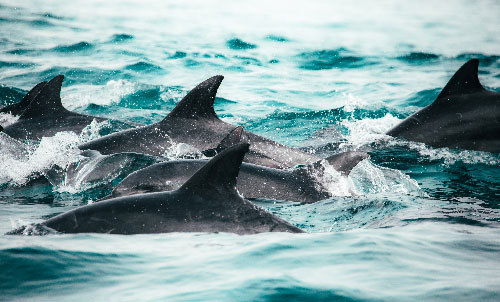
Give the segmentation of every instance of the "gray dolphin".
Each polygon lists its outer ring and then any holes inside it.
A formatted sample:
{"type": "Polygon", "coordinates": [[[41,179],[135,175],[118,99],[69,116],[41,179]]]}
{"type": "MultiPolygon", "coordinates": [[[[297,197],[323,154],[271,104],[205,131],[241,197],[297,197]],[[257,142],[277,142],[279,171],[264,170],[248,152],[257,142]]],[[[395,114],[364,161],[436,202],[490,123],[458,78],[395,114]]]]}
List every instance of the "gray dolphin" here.
{"type": "Polygon", "coordinates": [[[249,144],[243,143],[224,150],[213,158],[182,185],[179,189],[170,192],[150,193],[116,198],[80,207],[54,217],[34,226],[22,227],[7,234],[21,234],[31,232],[44,232],[52,230],[64,233],[100,233],[123,234],[164,233],[171,232],[229,232],[239,234],[251,234],[265,232],[289,232],[298,233],[303,231],[298,228],[262,209],[241,197],[236,190],[236,182],[240,166],[244,156],[249,148],[249,144]]]}
{"type": "Polygon", "coordinates": [[[61,88],[64,77],[63,74],[55,77],[42,87],[36,96],[27,107],[16,122],[5,127],[3,132],[16,139],[21,140],[39,141],[43,136],[52,136],[58,132],[63,131],[72,131],[78,134],[88,125],[94,120],[99,122],[107,120],[106,118],[97,117],[80,114],[69,111],[63,107],[60,96],[61,88]]]}
{"type": "Polygon", "coordinates": [[[33,99],[35,99],[38,94],[47,83],[48,82],[44,81],[35,86],[25,95],[21,101],[1,108],[0,113],[7,113],[15,116],[20,115],[22,114],[29,105],[33,99]]]}
{"type": "MultiPolygon", "coordinates": [[[[238,179],[237,189],[246,198],[260,198],[310,203],[329,198],[331,195],[319,180],[325,172],[323,163],[319,161],[311,165],[287,170],[271,168],[248,163],[242,163],[238,179]]],[[[149,192],[171,191],[177,189],[199,169],[207,164],[207,160],[176,160],[154,164],[130,174],[116,187],[107,198],[111,198],[149,192]]],[[[345,152],[328,157],[325,161],[343,174],[348,175],[354,166],[369,155],[363,152],[345,152]]]]}
{"type": "MultiPolygon", "coordinates": [[[[152,155],[163,155],[173,142],[190,144],[200,150],[216,148],[216,142],[220,142],[235,127],[219,119],[213,107],[217,90],[224,77],[219,75],[206,80],[190,91],[162,121],[151,125],[126,130],[105,136],[81,145],[80,150],[93,149],[105,154],[124,152],[140,152],[152,155]]],[[[272,167],[293,167],[299,164],[312,164],[321,158],[297,149],[289,147],[266,138],[243,130],[243,141],[251,143],[251,150],[255,152],[254,163],[272,167]],[[256,155],[265,155],[261,158],[257,158],[256,155]]]]}
{"type": "Polygon", "coordinates": [[[442,147],[457,148],[490,152],[500,152],[500,93],[486,90],[481,84],[478,78],[478,68],[479,62],[476,58],[466,63],[455,73],[434,102],[409,117],[388,132],[386,134],[397,137],[402,137],[408,140],[421,142],[434,147],[442,147]]]}

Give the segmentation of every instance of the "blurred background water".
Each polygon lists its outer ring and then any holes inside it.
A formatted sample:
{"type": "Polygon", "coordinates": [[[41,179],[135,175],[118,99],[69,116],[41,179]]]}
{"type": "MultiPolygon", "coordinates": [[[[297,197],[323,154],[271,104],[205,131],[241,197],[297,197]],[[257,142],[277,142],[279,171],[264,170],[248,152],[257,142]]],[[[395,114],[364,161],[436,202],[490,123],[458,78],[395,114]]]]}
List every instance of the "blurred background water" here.
{"type": "MultiPolygon", "coordinates": [[[[91,299],[111,301],[296,301],[355,301],[464,300],[497,301],[500,297],[500,154],[436,148],[387,137],[384,133],[413,112],[431,103],[456,70],[471,57],[480,59],[479,79],[488,90],[500,91],[500,5],[498,1],[375,1],[193,1],[185,2],[161,1],[0,1],[0,107],[17,101],[36,83],[64,73],[62,101],[69,110],[144,124],[160,121],[189,90],[205,79],[218,73],[225,76],[214,103],[217,114],[225,120],[280,142],[324,155],[346,150],[367,150],[372,157],[356,167],[348,178],[322,179],[332,195],[330,199],[306,205],[282,201],[256,200],[257,204],[307,231],[308,235],[270,234],[239,236],[228,234],[178,234],[119,236],[85,234],[38,237],[0,236],[0,297],[2,301],[87,301],[91,299]]],[[[103,158],[84,159],[76,147],[79,143],[119,129],[110,123],[94,123],[80,135],[65,132],[43,140],[39,145],[19,145],[0,133],[0,234],[27,223],[38,222],[106,195],[127,174],[160,159],[143,156],[127,158],[117,172],[92,182],[87,174],[69,175],[68,166],[86,163],[89,173],[97,169],[103,158]],[[50,176],[55,169],[60,178],[50,176]]],[[[3,126],[16,120],[15,116],[0,116],[3,126]]]]}

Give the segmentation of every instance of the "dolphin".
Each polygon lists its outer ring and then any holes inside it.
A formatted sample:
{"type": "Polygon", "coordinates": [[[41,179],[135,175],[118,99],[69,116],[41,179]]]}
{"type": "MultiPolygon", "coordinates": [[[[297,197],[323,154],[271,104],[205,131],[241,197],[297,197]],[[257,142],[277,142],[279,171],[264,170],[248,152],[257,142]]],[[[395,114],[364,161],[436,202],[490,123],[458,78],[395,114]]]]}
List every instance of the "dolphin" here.
{"type": "Polygon", "coordinates": [[[239,195],[236,189],[237,176],[244,156],[249,148],[249,144],[243,143],[227,149],[218,154],[199,170],[178,189],[174,191],[142,194],[111,199],[80,207],[49,219],[37,225],[22,227],[7,234],[40,233],[45,233],[54,231],[64,233],[92,233],[135,234],[181,232],[229,232],[239,234],[252,234],[264,232],[286,232],[299,233],[303,231],[268,212],[261,209],[239,195]]]}
{"type": "Polygon", "coordinates": [[[63,107],[60,95],[64,75],[60,75],[53,78],[41,88],[39,92],[27,107],[16,122],[5,127],[3,131],[10,136],[21,141],[39,141],[43,137],[49,137],[61,131],[72,131],[78,134],[88,125],[93,121],[101,122],[109,119],[75,113],[68,110],[63,107]]]}
{"type": "MultiPolygon", "coordinates": [[[[96,150],[104,154],[124,152],[140,152],[152,155],[163,155],[168,148],[174,143],[185,143],[193,146],[199,150],[215,149],[215,142],[220,142],[235,126],[222,121],[216,114],[213,106],[217,90],[224,77],[219,75],[210,78],[201,83],[189,92],[163,120],[157,123],[146,126],[134,128],[107,135],[79,146],[82,150],[91,149],[96,150]]],[[[274,167],[293,167],[299,164],[311,164],[321,159],[311,154],[284,145],[266,138],[244,130],[242,140],[251,144],[251,151],[255,153],[253,159],[259,159],[251,163],[274,167]],[[255,157],[259,155],[265,155],[261,158],[255,157]],[[269,163],[268,159],[273,159],[269,163]]]]}
{"type": "MultiPolygon", "coordinates": [[[[288,170],[278,169],[242,162],[238,179],[237,189],[246,198],[259,198],[310,203],[330,198],[331,195],[320,179],[327,172],[324,165],[328,164],[334,167],[337,171],[341,171],[342,175],[347,176],[355,165],[369,156],[363,152],[344,152],[327,158],[310,165],[288,170]]],[[[202,167],[207,164],[207,160],[177,160],[154,164],[134,172],[127,176],[118,186],[114,188],[111,194],[104,198],[112,198],[150,192],[170,191],[177,189],[202,167]]]]}
{"type": "Polygon", "coordinates": [[[434,102],[415,113],[386,133],[395,137],[400,137],[413,141],[421,142],[434,147],[443,147],[492,152],[500,152],[500,93],[486,90],[481,84],[478,77],[479,59],[471,59],[458,70],[442,90],[434,102]]]}
{"type": "Polygon", "coordinates": [[[21,101],[1,108],[0,113],[7,113],[16,116],[21,115],[29,105],[33,99],[35,99],[38,94],[47,83],[48,82],[44,81],[35,86],[25,95],[21,101]]]}

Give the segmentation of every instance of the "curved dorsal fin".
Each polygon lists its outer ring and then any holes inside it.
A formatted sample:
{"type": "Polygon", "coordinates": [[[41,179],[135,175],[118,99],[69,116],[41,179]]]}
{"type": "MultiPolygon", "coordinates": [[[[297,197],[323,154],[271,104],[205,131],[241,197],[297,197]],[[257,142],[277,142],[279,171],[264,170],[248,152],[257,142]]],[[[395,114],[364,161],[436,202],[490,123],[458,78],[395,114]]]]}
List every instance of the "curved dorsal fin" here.
{"type": "Polygon", "coordinates": [[[31,89],[19,103],[21,106],[21,104],[25,107],[27,107],[36,97],[42,89],[47,83],[47,81],[44,81],[39,83],[31,89]]]}
{"type": "Polygon", "coordinates": [[[236,181],[240,168],[242,162],[245,155],[249,149],[249,143],[242,143],[229,148],[223,151],[214,157],[194,174],[191,178],[184,183],[179,190],[193,190],[200,192],[210,189],[214,189],[218,192],[222,194],[236,193],[236,181]]]}
{"type": "Polygon", "coordinates": [[[203,155],[204,155],[208,157],[212,157],[226,149],[235,145],[241,142],[241,139],[243,131],[243,126],[239,126],[234,129],[220,142],[216,148],[213,148],[202,151],[203,155]]]}
{"type": "Polygon", "coordinates": [[[243,131],[243,126],[238,126],[229,133],[219,144],[216,148],[216,150],[218,153],[241,142],[242,135],[243,131]]]}
{"type": "Polygon", "coordinates": [[[187,118],[191,118],[195,119],[200,118],[218,118],[213,107],[216,94],[219,87],[224,77],[219,75],[210,78],[202,82],[193,89],[181,100],[165,119],[170,117],[187,118]]]}
{"type": "Polygon", "coordinates": [[[481,84],[478,78],[478,71],[479,59],[471,59],[466,63],[457,71],[446,85],[436,99],[447,97],[452,95],[456,95],[465,94],[483,91],[485,90],[481,84]]]}
{"type": "Polygon", "coordinates": [[[41,82],[34,87],[25,95],[21,101],[4,107],[0,109],[0,113],[9,113],[12,115],[21,115],[37,95],[47,82],[41,82]]]}
{"type": "Polygon", "coordinates": [[[64,77],[63,75],[58,75],[50,80],[41,90],[35,98],[29,105],[24,112],[20,117],[20,119],[25,119],[62,112],[67,110],[62,106],[60,95],[62,84],[64,77]]]}

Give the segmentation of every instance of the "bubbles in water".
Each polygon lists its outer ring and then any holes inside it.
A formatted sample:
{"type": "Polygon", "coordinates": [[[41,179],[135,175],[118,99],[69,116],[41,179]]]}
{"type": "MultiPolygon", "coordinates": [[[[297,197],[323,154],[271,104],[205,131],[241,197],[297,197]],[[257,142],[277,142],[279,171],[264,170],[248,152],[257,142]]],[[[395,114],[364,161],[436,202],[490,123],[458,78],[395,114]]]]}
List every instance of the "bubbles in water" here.
{"type": "Polygon", "coordinates": [[[16,122],[19,118],[19,116],[15,116],[8,113],[0,113],[0,125],[3,125],[1,126],[6,127],[16,122]]]}
{"type": "Polygon", "coordinates": [[[401,120],[395,117],[388,113],[384,117],[375,119],[367,118],[361,120],[351,119],[346,119],[342,121],[342,125],[346,127],[348,131],[348,134],[346,138],[348,142],[341,144],[341,148],[345,144],[353,145],[357,147],[379,140],[383,140],[389,138],[385,133],[388,131],[401,121],[401,120]]]}
{"type": "Polygon", "coordinates": [[[72,92],[64,93],[66,101],[65,102],[70,103],[72,108],[85,106],[92,103],[94,104],[107,106],[118,103],[121,99],[124,96],[134,92],[137,86],[132,82],[121,79],[117,80],[111,80],[106,83],[106,85],[78,86],[73,86],[70,91],[72,92]]]}
{"type": "Polygon", "coordinates": [[[180,159],[199,159],[204,157],[203,155],[198,149],[191,145],[183,143],[176,143],[172,142],[172,144],[165,152],[163,156],[171,160],[180,159]]]}
{"type": "Polygon", "coordinates": [[[426,196],[426,194],[422,191],[417,182],[398,170],[378,166],[372,163],[368,160],[363,160],[355,167],[354,167],[349,176],[354,186],[354,193],[359,195],[364,194],[368,194],[388,192],[395,193],[416,195],[419,196],[426,196]]]}
{"type": "Polygon", "coordinates": [[[325,160],[321,160],[321,166],[313,169],[309,169],[309,174],[313,177],[316,182],[317,188],[315,188],[319,191],[326,191],[332,196],[348,196],[352,195],[352,183],[349,178],[344,176],[325,160]]]}
{"type": "MultiPolygon", "coordinates": [[[[409,148],[417,151],[421,156],[426,157],[430,160],[443,160],[445,165],[452,165],[458,162],[462,162],[468,164],[482,164],[494,166],[500,164],[500,158],[498,155],[486,152],[479,151],[465,150],[455,150],[447,148],[434,148],[426,145],[422,143],[414,142],[402,142],[406,144],[407,144],[409,148]]],[[[400,144],[401,142],[396,142],[396,144],[400,144]]]]}
{"type": "Polygon", "coordinates": [[[17,141],[11,138],[6,135],[0,134],[0,145],[5,146],[1,155],[0,168],[0,183],[9,183],[13,185],[22,185],[54,168],[65,170],[72,164],[77,162],[82,158],[80,155],[81,151],[78,149],[78,145],[89,140],[99,137],[99,130],[108,125],[107,121],[98,123],[95,119],[92,123],[85,128],[80,135],[68,131],[56,133],[53,137],[43,137],[39,143],[28,145],[17,141]]]}

